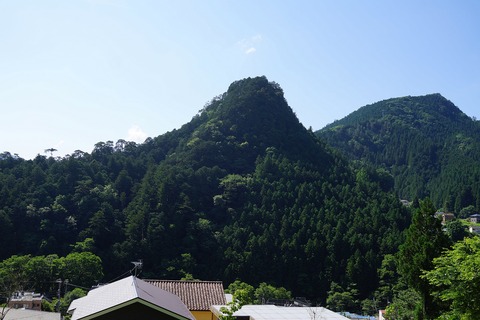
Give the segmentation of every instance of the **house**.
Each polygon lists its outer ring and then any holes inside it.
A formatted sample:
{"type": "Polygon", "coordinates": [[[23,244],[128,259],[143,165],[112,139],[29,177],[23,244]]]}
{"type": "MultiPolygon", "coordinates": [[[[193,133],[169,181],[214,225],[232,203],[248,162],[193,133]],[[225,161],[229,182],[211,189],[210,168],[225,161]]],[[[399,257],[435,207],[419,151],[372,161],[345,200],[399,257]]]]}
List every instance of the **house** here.
{"type": "MultiPolygon", "coordinates": [[[[321,307],[284,307],[272,305],[245,305],[233,314],[238,320],[278,320],[282,319],[297,320],[310,320],[314,319],[321,320],[349,320],[349,319],[328,309],[321,307]]],[[[219,319],[219,316],[223,313],[219,310],[224,306],[218,305],[210,307],[215,317],[214,319],[219,319]]]]}
{"type": "Polygon", "coordinates": [[[8,307],[12,309],[27,309],[41,311],[41,307],[43,296],[40,294],[32,292],[15,292],[9,301],[8,307]]]}
{"type": "Polygon", "coordinates": [[[455,220],[455,215],[452,213],[444,213],[442,216],[442,225],[444,225],[449,222],[455,220]]]}
{"type": "Polygon", "coordinates": [[[211,305],[225,305],[227,302],[223,287],[223,283],[220,281],[194,281],[172,280],[153,280],[145,279],[144,281],[162,289],[170,292],[178,296],[187,307],[196,320],[209,320],[213,319],[213,315],[210,309],[211,305]]]}
{"type": "Polygon", "coordinates": [[[166,320],[174,319],[181,320],[194,320],[193,316],[179,297],[171,293],[135,277],[131,276],[89,291],[87,295],[72,302],[68,309],[68,313],[72,315],[70,320],[111,320],[109,319],[122,320],[138,319],[149,320],[157,319],[166,320]]]}
{"type": "Polygon", "coordinates": [[[440,211],[435,213],[435,217],[441,220],[442,225],[444,225],[449,222],[454,220],[455,219],[455,215],[452,213],[444,212],[440,212],[440,211]]]}
{"type": "Polygon", "coordinates": [[[468,218],[470,222],[475,223],[480,223],[480,214],[473,214],[472,216],[471,214],[469,218],[468,218]]]}

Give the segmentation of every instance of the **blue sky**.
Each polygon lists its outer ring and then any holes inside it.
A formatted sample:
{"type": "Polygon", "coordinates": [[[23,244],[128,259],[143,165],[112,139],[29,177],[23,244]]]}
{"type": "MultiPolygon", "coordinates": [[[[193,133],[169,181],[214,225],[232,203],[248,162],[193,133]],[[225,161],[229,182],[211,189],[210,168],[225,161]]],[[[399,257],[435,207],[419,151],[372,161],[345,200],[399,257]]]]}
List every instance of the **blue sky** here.
{"type": "Polygon", "coordinates": [[[480,1],[338,1],[198,0],[194,1],[100,0],[43,1],[31,0],[0,0],[0,108],[3,120],[0,129],[0,152],[7,151],[29,160],[49,148],[56,148],[58,157],[79,150],[91,153],[96,142],[123,139],[141,142],[147,137],[155,137],[187,123],[213,97],[226,91],[231,82],[247,77],[263,75],[280,84],[290,105],[304,125],[317,130],[367,104],[392,97],[441,93],[469,116],[480,117],[480,1]]]}

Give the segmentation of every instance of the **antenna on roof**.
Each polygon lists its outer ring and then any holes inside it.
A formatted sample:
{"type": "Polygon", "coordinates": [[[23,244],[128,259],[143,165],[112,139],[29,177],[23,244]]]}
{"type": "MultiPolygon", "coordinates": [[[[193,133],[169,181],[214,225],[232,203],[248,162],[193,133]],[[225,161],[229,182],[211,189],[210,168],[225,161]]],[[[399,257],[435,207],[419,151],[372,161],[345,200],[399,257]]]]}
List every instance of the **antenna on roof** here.
{"type": "Polygon", "coordinates": [[[143,264],[143,260],[141,259],[138,260],[140,261],[135,261],[130,263],[134,264],[134,268],[131,271],[136,278],[138,274],[139,274],[142,268],[143,264]]]}

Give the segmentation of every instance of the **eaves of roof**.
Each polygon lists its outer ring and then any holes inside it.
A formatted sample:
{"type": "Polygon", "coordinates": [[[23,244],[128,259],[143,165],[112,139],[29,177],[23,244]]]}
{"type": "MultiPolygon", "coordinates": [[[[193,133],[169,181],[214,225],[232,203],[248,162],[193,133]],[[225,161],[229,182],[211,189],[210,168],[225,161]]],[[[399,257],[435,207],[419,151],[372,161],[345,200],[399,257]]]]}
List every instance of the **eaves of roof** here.
{"type": "Polygon", "coordinates": [[[148,307],[170,316],[176,319],[183,320],[190,320],[194,318],[187,318],[171,311],[167,309],[161,307],[153,303],[151,303],[140,298],[135,298],[107,309],[105,309],[78,319],[81,320],[91,320],[103,315],[113,312],[113,311],[121,309],[138,302],[148,307]]]}

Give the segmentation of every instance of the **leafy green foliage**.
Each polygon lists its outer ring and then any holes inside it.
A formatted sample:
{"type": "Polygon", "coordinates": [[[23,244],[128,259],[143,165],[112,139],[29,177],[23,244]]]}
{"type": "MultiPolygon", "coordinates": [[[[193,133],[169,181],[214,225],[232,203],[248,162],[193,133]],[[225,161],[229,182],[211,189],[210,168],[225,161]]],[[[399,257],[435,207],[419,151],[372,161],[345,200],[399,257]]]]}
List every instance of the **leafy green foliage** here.
{"type": "Polygon", "coordinates": [[[476,212],[475,207],[473,205],[469,205],[469,206],[463,208],[460,212],[458,216],[460,218],[467,218],[471,215],[475,214],[476,212]]]}
{"type": "Polygon", "coordinates": [[[65,296],[58,301],[58,295],[67,290],[67,286],[62,289],[63,279],[73,286],[89,288],[94,285],[98,284],[98,281],[103,275],[102,267],[100,258],[90,252],[75,252],[63,257],[58,257],[57,255],[39,256],[24,255],[20,256],[13,256],[0,262],[0,298],[4,301],[8,301],[14,292],[21,291],[33,291],[40,292],[56,299],[50,303],[45,302],[41,305],[44,311],[58,311],[57,307],[59,306],[62,313],[65,314],[69,304],[72,300],[86,294],[82,289],[77,288],[65,294],[65,296]]]}
{"type": "Polygon", "coordinates": [[[60,305],[60,311],[63,315],[67,314],[67,312],[68,308],[73,300],[83,297],[86,295],[86,291],[80,288],[75,288],[71,291],[67,292],[61,300],[60,305]]]}
{"type": "Polygon", "coordinates": [[[221,315],[219,315],[219,319],[222,320],[233,320],[237,319],[237,317],[233,315],[233,314],[241,308],[241,306],[238,300],[234,300],[227,303],[227,306],[222,306],[220,309],[221,315]]]}
{"type": "Polygon", "coordinates": [[[255,288],[252,286],[248,284],[237,279],[233,282],[229,284],[225,292],[231,294],[234,298],[240,305],[240,306],[244,305],[253,304],[254,303],[255,293],[255,288]]]}
{"type": "Polygon", "coordinates": [[[478,298],[480,295],[480,237],[474,237],[472,238],[466,238],[462,241],[455,243],[452,249],[446,251],[440,256],[433,260],[434,268],[426,272],[424,276],[436,289],[441,299],[448,302],[450,307],[449,314],[459,319],[477,319],[480,312],[480,302],[478,298]]]}
{"type": "Polygon", "coordinates": [[[349,288],[345,291],[341,286],[334,282],[332,282],[326,303],[327,303],[327,308],[337,312],[345,312],[343,311],[357,312],[359,311],[358,290],[354,288],[349,288]]]}
{"type": "Polygon", "coordinates": [[[282,287],[277,288],[264,282],[262,282],[255,291],[254,296],[255,294],[255,304],[264,304],[271,300],[291,300],[292,296],[291,292],[282,287]]]}
{"type": "Polygon", "coordinates": [[[406,289],[401,291],[394,297],[393,302],[386,307],[386,318],[390,320],[403,320],[422,319],[422,307],[421,303],[422,298],[416,290],[412,289],[406,289]]]}
{"type": "Polygon", "coordinates": [[[102,265],[101,259],[97,256],[90,252],[85,252],[77,253],[75,252],[68,255],[64,258],[59,258],[57,262],[61,276],[61,278],[66,279],[79,286],[84,287],[88,287],[99,282],[103,278],[102,265]]]}
{"type": "Polygon", "coordinates": [[[26,278],[27,277],[25,268],[24,267],[29,260],[29,256],[13,256],[6,260],[5,260],[0,263],[0,297],[4,300],[1,302],[8,302],[13,293],[22,289],[26,278]]]}
{"type": "Polygon", "coordinates": [[[241,281],[237,279],[229,285],[225,291],[227,293],[232,294],[233,298],[241,306],[249,304],[265,304],[270,301],[271,302],[275,300],[292,300],[292,293],[283,287],[276,287],[270,284],[263,282],[256,288],[251,285],[241,281]]]}
{"type": "Polygon", "coordinates": [[[452,220],[454,221],[449,221],[445,226],[445,230],[451,241],[451,242],[455,242],[463,240],[463,239],[469,235],[467,231],[466,226],[459,220],[452,220]]]}

